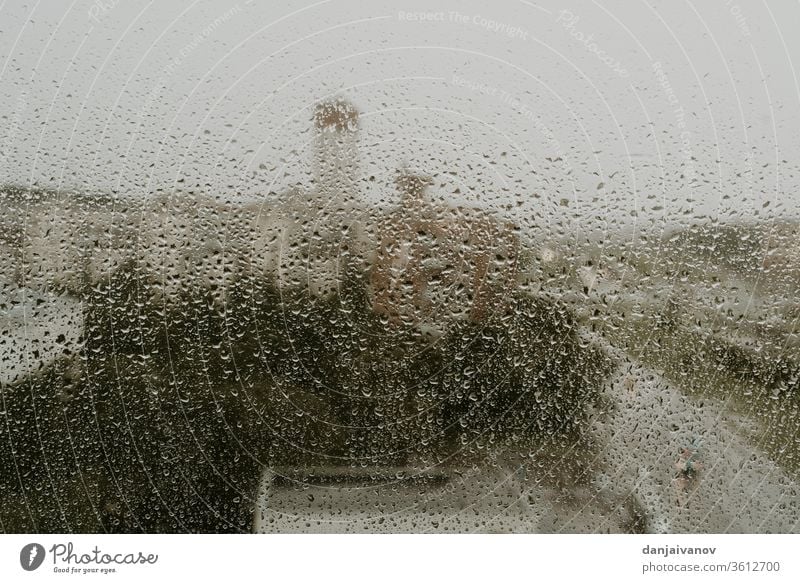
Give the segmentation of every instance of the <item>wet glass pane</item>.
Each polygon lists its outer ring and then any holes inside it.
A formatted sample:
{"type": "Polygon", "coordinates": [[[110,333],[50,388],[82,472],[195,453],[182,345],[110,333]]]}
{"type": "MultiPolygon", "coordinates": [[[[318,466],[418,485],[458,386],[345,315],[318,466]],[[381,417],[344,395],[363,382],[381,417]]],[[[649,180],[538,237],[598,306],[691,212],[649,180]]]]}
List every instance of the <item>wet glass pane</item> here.
{"type": "Polygon", "coordinates": [[[554,3],[394,3],[122,2],[95,0],[72,4],[0,4],[0,530],[7,532],[244,532],[787,533],[800,531],[800,394],[800,206],[798,202],[798,41],[784,23],[796,21],[797,6],[581,3],[567,11],[554,3]]]}

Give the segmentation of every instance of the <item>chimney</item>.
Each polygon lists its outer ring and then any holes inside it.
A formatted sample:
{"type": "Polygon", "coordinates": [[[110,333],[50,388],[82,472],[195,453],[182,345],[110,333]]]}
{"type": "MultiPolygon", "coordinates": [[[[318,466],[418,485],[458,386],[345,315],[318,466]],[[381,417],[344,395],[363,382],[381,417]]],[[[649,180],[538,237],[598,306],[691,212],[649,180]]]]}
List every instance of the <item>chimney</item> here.
{"type": "Polygon", "coordinates": [[[358,177],[358,150],[357,146],[359,113],[352,104],[341,98],[335,98],[321,103],[316,107],[314,115],[315,142],[314,179],[318,193],[330,198],[345,196],[354,196],[358,177]]]}

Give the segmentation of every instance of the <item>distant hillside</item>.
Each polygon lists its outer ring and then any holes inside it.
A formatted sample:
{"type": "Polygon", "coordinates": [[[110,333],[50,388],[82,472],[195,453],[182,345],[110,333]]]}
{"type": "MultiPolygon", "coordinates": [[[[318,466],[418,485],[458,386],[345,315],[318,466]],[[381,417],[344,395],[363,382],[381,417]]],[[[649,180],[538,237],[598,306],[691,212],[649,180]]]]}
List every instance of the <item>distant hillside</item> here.
{"type": "Polygon", "coordinates": [[[667,254],[688,263],[709,264],[726,268],[742,274],[760,268],[764,254],[764,226],[754,224],[713,224],[711,225],[696,225],[669,233],[663,238],[663,248],[667,254]]]}

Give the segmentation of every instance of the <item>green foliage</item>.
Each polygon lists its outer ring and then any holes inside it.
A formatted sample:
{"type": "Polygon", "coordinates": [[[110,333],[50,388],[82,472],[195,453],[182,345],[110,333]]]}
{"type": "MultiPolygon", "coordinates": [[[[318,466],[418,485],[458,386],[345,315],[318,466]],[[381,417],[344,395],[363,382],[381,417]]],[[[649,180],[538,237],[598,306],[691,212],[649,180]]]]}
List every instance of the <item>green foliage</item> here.
{"type": "MultiPolygon", "coordinates": [[[[609,365],[604,353],[579,341],[575,320],[563,304],[518,294],[507,307],[482,322],[456,323],[443,337],[431,337],[412,327],[395,327],[370,309],[365,281],[358,274],[346,277],[338,293],[322,299],[297,290],[279,290],[258,278],[238,281],[222,307],[209,290],[187,289],[180,298],[166,298],[130,264],[85,294],[85,340],[78,378],[54,370],[37,380],[31,396],[13,400],[20,420],[14,431],[33,431],[22,417],[35,398],[43,429],[41,453],[2,452],[16,459],[21,472],[43,472],[40,461],[47,459],[79,489],[81,476],[95,487],[70,499],[73,515],[54,507],[52,499],[21,491],[5,492],[6,498],[25,496],[49,507],[32,515],[54,517],[53,524],[28,524],[23,516],[12,529],[175,532],[247,531],[260,467],[380,466],[395,467],[414,462],[429,464],[456,460],[477,448],[511,441],[531,444],[579,433],[609,365]],[[60,385],[66,397],[57,402],[42,396],[60,385]],[[64,435],[71,436],[72,453],[63,446],[64,435]]],[[[37,435],[15,435],[15,443],[37,443],[37,435]]],[[[45,474],[25,483],[47,484],[45,474]]]]}

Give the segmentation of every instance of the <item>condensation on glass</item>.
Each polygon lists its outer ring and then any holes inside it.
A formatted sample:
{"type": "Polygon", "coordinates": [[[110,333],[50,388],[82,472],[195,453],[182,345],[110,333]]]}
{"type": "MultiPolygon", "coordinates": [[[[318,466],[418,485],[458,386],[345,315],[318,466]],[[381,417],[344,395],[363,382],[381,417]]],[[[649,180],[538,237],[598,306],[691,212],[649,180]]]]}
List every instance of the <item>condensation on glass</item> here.
{"type": "Polygon", "coordinates": [[[135,198],[12,186],[0,189],[0,385],[0,523],[5,531],[150,532],[790,532],[798,530],[798,344],[800,240],[796,220],[713,222],[676,226],[647,241],[568,241],[489,205],[442,193],[440,175],[401,164],[392,170],[377,203],[362,192],[376,177],[363,174],[362,114],[354,103],[340,95],[307,108],[312,154],[305,180],[256,198],[220,198],[190,187],[135,198]]]}

